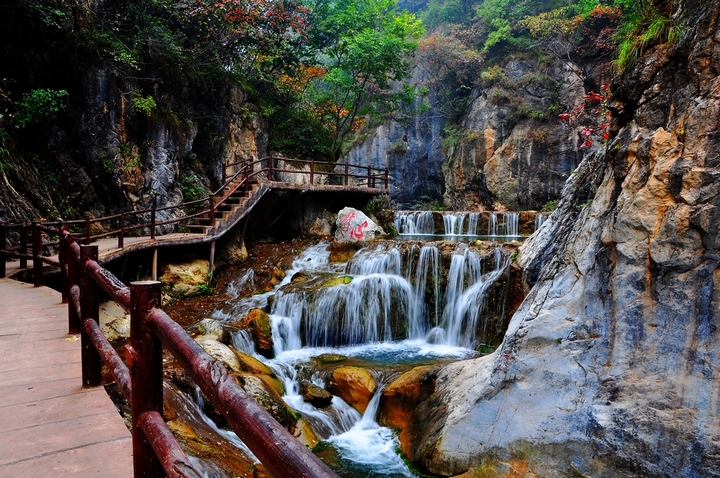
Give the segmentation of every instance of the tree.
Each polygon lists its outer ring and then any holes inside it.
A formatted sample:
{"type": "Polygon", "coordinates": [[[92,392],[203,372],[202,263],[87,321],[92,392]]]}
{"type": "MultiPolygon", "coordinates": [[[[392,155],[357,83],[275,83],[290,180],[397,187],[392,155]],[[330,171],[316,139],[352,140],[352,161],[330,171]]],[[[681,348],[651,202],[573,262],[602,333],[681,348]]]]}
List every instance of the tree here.
{"type": "Polygon", "coordinates": [[[406,77],[410,70],[410,60],[417,48],[417,41],[423,32],[422,23],[412,14],[397,9],[396,0],[310,0],[308,6],[312,12],[309,21],[312,26],[309,35],[315,61],[326,69],[327,73],[307,90],[307,98],[333,127],[331,152],[336,158],[341,154],[344,141],[356,130],[365,115],[379,115],[396,109],[400,100],[407,97],[407,90],[394,91],[391,84],[406,77]]]}

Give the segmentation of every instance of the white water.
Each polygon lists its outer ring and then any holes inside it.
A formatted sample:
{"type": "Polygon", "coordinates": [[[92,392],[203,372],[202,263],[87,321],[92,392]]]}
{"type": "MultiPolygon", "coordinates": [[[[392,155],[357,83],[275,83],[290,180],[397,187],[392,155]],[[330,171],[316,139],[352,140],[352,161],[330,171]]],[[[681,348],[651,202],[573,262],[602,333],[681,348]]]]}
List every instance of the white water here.
{"type": "MultiPolygon", "coordinates": [[[[345,462],[371,476],[415,476],[396,453],[399,443],[393,431],[378,425],[375,419],[380,392],[376,392],[363,417],[337,396],[328,408],[319,409],[304,401],[299,394],[300,370],[308,367],[313,357],[323,353],[336,353],[379,364],[424,363],[433,359],[462,358],[474,355],[472,349],[482,332],[484,301],[487,290],[507,268],[507,260],[498,252],[485,259],[473,248],[461,243],[453,253],[446,283],[442,279],[440,254],[435,244],[412,245],[404,256],[394,244],[386,243],[360,250],[346,266],[330,264],[327,243],[321,243],[306,250],[295,260],[283,283],[270,293],[231,301],[232,310],[213,314],[217,319],[236,320],[254,306],[267,307],[269,295],[274,295],[270,314],[273,332],[275,358],[269,361],[255,354],[269,366],[284,383],[287,392],[283,398],[289,406],[301,413],[319,437],[328,442],[345,462]],[[323,287],[316,281],[312,287],[302,288],[290,283],[292,276],[300,271],[308,275],[331,273],[324,279],[342,274],[352,277],[351,282],[323,287]]],[[[233,339],[233,344],[241,350],[254,354],[249,336],[241,331],[233,339]]],[[[310,378],[315,385],[324,386],[324,379],[316,374],[310,378]]]]}
{"type": "Polygon", "coordinates": [[[547,216],[543,214],[536,214],[534,222],[534,231],[536,231],[540,228],[547,218],[547,216]]]}
{"type": "Polygon", "coordinates": [[[433,215],[432,211],[400,211],[395,214],[394,225],[399,234],[426,235],[430,235],[435,233],[433,215]]]}

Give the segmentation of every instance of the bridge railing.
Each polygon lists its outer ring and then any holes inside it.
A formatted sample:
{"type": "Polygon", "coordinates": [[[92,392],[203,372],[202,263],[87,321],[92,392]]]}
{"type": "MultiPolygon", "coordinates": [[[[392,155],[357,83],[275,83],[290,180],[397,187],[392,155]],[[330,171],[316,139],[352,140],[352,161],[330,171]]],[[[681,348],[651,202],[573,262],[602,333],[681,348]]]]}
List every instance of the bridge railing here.
{"type": "Polygon", "coordinates": [[[123,394],[129,401],[132,413],[133,464],[135,477],[201,477],[163,421],[162,346],[170,351],[220,413],[227,419],[230,426],[273,476],[332,478],[338,476],[288,432],[229,375],[224,365],[210,356],[175,322],[160,307],[160,283],[156,281],[132,282],[129,288],[99,265],[97,245],[79,245],[75,237],[65,228],[61,234],[61,262],[65,263],[71,299],[68,304],[69,332],[81,334],[82,364],[82,380],[85,387],[99,386],[102,380],[101,365],[106,365],[123,394]],[[125,347],[125,363],[103,334],[99,326],[99,287],[131,315],[131,342],[125,347]]]}

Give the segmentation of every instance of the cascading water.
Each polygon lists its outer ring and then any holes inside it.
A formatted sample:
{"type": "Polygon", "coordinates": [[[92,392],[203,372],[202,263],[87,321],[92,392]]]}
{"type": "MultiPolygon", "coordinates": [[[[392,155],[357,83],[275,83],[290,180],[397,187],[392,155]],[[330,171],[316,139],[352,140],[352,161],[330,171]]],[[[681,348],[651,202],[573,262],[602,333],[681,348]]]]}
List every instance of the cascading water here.
{"type": "MultiPolygon", "coordinates": [[[[252,307],[269,307],[275,356],[271,361],[255,354],[269,366],[285,385],[284,401],[303,416],[318,436],[332,446],[345,465],[362,472],[366,476],[415,476],[397,455],[398,441],[393,431],[377,424],[375,417],[380,391],[376,391],[363,416],[337,396],[327,408],[318,408],[304,401],[299,392],[300,370],[311,367],[313,357],[326,353],[338,353],[383,369],[389,365],[425,363],[429,360],[467,357],[476,354],[471,348],[483,341],[485,301],[488,290],[507,269],[508,261],[499,251],[484,255],[466,244],[456,244],[448,260],[448,244],[443,255],[435,243],[415,243],[399,248],[397,243],[387,242],[361,249],[344,267],[330,264],[326,242],[311,247],[297,257],[282,283],[273,292],[228,301],[229,310],[215,312],[214,318],[237,321],[252,307]],[[449,270],[445,279],[442,264],[448,262],[449,270]],[[303,280],[293,281],[294,276],[303,276],[303,280]]],[[[233,337],[234,347],[249,353],[254,353],[248,332],[239,331],[233,337]]],[[[325,377],[315,372],[310,380],[323,388],[325,377]]],[[[395,377],[380,371],[380,383],[395,377]]]]}
{"type": "Polygon", "coordinates": [[[399,211],[395,214],[394,225],[399,234],[416,235],[430,235],[435,233],[433,214],[431,211],[399,211]]]}
{"type": "Polygon", "coordinates": [[[536,214],[534,222],[534,231],[537,231],[543,224],[547,218],[547,216],[543,214],[536,214]]]}

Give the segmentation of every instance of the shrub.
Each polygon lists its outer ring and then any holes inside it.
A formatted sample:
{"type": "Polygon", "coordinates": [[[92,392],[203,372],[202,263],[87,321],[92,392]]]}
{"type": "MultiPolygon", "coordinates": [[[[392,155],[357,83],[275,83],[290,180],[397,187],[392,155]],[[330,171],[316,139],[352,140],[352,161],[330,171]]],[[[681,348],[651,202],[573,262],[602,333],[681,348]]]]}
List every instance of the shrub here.
{"type": "Polygon", "coordinates": [[[22,95],[21,99],[17,103],[18,110],[13,117],[13,124],[18,128],[24,128],[30,125],[43,123],[52,119],[61,111],[65,109],[64,99],[68,96],[67,90],[40,89],[36,89],[22,95]]]}

